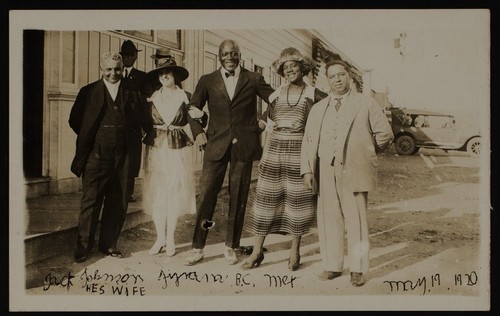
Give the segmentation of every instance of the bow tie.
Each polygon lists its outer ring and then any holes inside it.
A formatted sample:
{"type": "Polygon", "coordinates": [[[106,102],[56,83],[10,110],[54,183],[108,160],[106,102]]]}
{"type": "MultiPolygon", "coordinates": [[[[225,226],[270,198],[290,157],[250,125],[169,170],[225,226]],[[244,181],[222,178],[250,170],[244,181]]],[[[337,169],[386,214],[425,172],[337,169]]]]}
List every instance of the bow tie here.
{"type": "Polygon", "coordinates": [[[235,76],[235,71],[229,71],[225,73],[226,78],[230,77],[231,76],[235,76]]]}

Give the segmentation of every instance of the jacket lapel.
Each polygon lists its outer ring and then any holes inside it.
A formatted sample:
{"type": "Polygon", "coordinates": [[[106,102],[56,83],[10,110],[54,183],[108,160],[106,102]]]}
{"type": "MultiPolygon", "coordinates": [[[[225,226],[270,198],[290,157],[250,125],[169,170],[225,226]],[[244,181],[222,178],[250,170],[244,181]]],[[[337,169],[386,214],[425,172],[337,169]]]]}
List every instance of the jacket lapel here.
{"type": "Polygon", "coordinates": [[[214,85],[218,90],[218,92],[226,98],[228,103],[230,103],[230,99],[221,73],[220,68],[214,73],[214,77],[213,79],[215,84],[214,85]]]}
{"type": "Polygon", "coordinates": [[[345,106],[345,114],[344,119],[340,126],[339,133],[340,139],[343,145],[345,144],[347,137],[352,125],[355,118],[360,108],[361,104],[360,95],[356,92],[352,91],[348,97],[346,98],[344,106],[345,106]]]}
{"type": "Polygon", "coordinates": [[[119,92],[120,96],[121,94],[121,100],[120,105],[123,112],[125,110],[125,106],[127,103],[129,96],[129,90],[124,88],[123,83],[123,79],[122,82],[120,83],[119,92]]]}
{"type": "Polygon", "coordinates": [[[242,68],[240,73],[238,79],[235,89],[234,95],[232,100],[235,100],[240,92],[241,92],[242,88],[246,85],[249,80],[248,72],[247,70],[242,68]]]}

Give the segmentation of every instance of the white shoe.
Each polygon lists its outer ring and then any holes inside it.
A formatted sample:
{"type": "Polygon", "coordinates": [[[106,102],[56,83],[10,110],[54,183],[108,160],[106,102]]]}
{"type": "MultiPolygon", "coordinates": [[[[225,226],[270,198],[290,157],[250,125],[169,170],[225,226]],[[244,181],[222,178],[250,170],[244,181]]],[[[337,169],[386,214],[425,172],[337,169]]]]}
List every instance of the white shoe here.
{"type": "Polygon", "coordinates": [[[185,265],[186,265],[190,266],[195,264],[201,260],[204,256],[203,249],[199,249],[193,248],[195,249],[192,249],[190,254],[186,257],[185,261],[185,265]]]}
{"type": "Polygon", "coordinates": [[[166,255],[169,256],[174,256],[176,253],[176,247],[175,242],[167,242],[166,247],[166,255]]]}
{"type": "Polygon", "coordinates": [[[236,264],[238,262],[238,258],[234,249],[231,248],[226,246],[224,251],[224,255],[227,262],[232,265],[236,264]]]}
{"type": "Polygon", "coordinates": [[[155,255],[160,253],[165,250],[166,245],[164,241],[159,241],[157,240],[150,250],[148,252],[149,255],[155,255]]]}

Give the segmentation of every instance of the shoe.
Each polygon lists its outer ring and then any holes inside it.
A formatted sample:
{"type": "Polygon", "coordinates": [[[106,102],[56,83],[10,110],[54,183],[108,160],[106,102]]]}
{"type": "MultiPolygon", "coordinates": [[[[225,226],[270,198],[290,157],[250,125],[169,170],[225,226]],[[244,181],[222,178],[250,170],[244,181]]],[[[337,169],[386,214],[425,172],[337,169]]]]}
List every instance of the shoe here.
{"type": "Polygon", "coordinates": [[[85,250],[77,249],[74,254],[74,258],[75,262],[80,263],[81,263],[87,260],[87,252],[85,250]]]}
{"type": "Polygon", "coordinates": [[[166,255],[170,257],[171,257],[175,255],[176,254],[176,250],[175,247],[171,248],[168,248],[167,246],[166,255]]]}
{"type": "MultiPolygon", "coordinates": [[[[236,250],[242,254],[247,255],[251,255],[253,251],[254,246],[241,246],[236,250]]],[[[267,248],[263,247],[263,252],[267,252],[267,248]]]]}
{"type": "Polygon", "coordinates": [[[362,286],[365,282],[363,275],[363,273],[355,272],[351,272],[351,285],[357,287],[362,286]]]}
{"type": "Polygon", "coordinates": [[[243,265],[242,268],[247,269],[252,269],[260,266],[261,263],[264,259],[264,254],[262,253],[260,253],[257,257],[252,260],[248,259],[247,260],[243,265]]]}
{"type": "Polygon", "coordinates": [[[137,199],[136,198],[133,194],[129,196],[129,202],[137,202],[137,199]]]}
{"type": "Polygon", "coordinates": [[[325,271],[319,276],[320,280],[332,280],[341,276],[342,274],[342,272],[332,271],[325,271]]]}
{"type": "Polygon", "coordinates": [[[204,258],[203,249],[198,249],[194,248],[185,260],[185,265],[186,265],[190,266],[195,264],[204,258]]]}
{"type": "Polygon", "coordinates": [[[167,242],[166,247],[166,255],[170,257],[175,255],[176,253],[176,247],[175,242],[167,242]]]}
{"type": "Polygon", "coordinates": [[[155,255],[160,253],[165,250],[166,246],[164,242],[159,242],[157,241],[151,248],[148,252],[149,255],[155,255]]]}
{"type": "Polygon", "coordinates": [[[112,247],[111,247],[105,250],[101,250],[102,253],[108,256],[114,257],[117,258],[121,258],[123,257],[122,252],[112,247]]]}
{"type": "Polygon", "coordinates": [[[226,246],[225,250],[224,251],[224,255],[227,262],[232,265],[236,264],[238,262],[238,258],[236,254],[234,249],[231,248],[226,246]]]}
{"type": "Polygon", "coordinates": [[[288,262],[288,266],[291,271],[295,271],[299,268],[300,264],[300,255],[297,255],[296,258],[296,260],[292,260],[291,256],[288,262]]]}

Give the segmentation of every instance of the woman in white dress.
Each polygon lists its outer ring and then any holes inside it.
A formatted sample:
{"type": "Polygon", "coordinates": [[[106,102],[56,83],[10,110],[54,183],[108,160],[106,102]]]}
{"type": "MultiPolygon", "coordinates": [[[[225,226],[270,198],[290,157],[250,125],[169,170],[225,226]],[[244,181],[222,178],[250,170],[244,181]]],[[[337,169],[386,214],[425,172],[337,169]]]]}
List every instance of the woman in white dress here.
{"type": "MultiPolygon", "coordinates": [[[[183,214],[192,214],[196,212],[195,199],[195,186],[193,174],[192,149],[193,141],[191,128],[202,128],[201,120],[195,121],[188,114],[189,94],[182,89],[180,83],[190,75],[185,68],[176,65],[174,60],[170,59],[159,64],[157,68],[147,74],[146,80],[154,85],[161,86],[148,99],[155,130],[154,139],[143,140],[147,146],[145,189],[146,210],[151,212],[157,234],[156,242],[149,251],[150,255],[158,254],[164,250],[168,256],[172,256],[176,253],[174,236],[178,217],[183,214]]],[[[198,113],[201,117],[204,113],[198,113]]]]}

